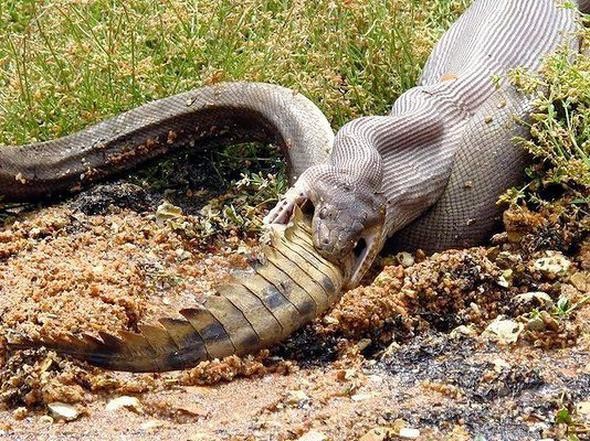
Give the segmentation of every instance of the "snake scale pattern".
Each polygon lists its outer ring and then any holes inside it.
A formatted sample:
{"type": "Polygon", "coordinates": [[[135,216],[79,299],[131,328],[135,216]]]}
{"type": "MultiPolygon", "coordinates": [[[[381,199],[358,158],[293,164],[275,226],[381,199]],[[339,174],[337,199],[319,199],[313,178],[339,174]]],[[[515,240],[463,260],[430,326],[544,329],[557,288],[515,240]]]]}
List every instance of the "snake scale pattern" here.
{"type": "Polygon", "coordinates": [[[181,311],[182,318],[161,320],[160,326],[144,326],[116,337],[107,334],[47,340],[41,343],[106,367],[136,371],[176,369],[196,364],[199,360],[245,353],[277,342],[325,310],[337,297],[342,287],[355,287],[389,237],[399,248],[420,248],[430,251],[478,244],[490,235],[499,220],[498,195],[521,180],[528,157],[513,141],[514,136],[527,136],[524,126],[517,121],[526,119],[531,110],[531,99],[515,90],[506,77],[515,67],[537,72],[546,56],[565,46],[573,56],[579,52],[579,11],[590,12],[590,0],[573,3],[557,0],[475,0],[465,13],[454,23],[433,50],[418,85],[401,95],[388,115],[364,117],[349,122],[334,135],[325,117],[310,100],[289,89],[261,83],[223,83],[155,101],[63,138],[42,143],[0,147],[0,192],[7,201],[32,200],[79,190],[83,186],[178,149],[250,141],[270,142],[280,146],[287,160],[292,187],[265,219],[275,233],[265,261],[254,264],[252,274],[238,276],[203,306],[181,311]],[[301,216],[297,207],[308,201],[315,208],[311,224],[301,216]]]}

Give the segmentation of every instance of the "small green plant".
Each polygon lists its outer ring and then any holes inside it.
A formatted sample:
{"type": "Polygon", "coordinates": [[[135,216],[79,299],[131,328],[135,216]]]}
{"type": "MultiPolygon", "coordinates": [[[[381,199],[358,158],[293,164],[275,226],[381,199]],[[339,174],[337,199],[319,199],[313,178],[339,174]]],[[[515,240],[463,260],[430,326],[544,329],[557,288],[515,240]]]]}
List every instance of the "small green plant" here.
{"type": "Polygon", "coordinates": [[[557,411],[554,419],[556,424],[564,424],[569,425],[573,423],[573,420],[571,415],[569,411],[566,407],[562,407],[557,411]]]}
{"type": "MultiPolygon", "coordinates": [[[[582,55],[574,58],[565,49],[547,58],[539,75],[517,69],[511,73],[512,82],[523,92],[533,97],[533,112],[527,125],[530,130],[530,137],[515,140],[536,158],[535,163],[526,170],[530,181],[522,188],[509,190],[500,201],[516,204],[530,201],[533,205],[543,204],[542,190],[551,186],[564,188],[573,195],[571,203],[587,211],[590,193],[590,57],[582,55]]],[[[590,30],[585,30],[581,36],[585,43],[590,42],[590,30]]]]}
{"type": "Polygon", "coordinates": [[[577,309],[586,304],[590,301],[590,296],[586,296],[576,302],[572,302],[568,297],[562,296],[558,300],[553,310],[553,314],[558,318],[562,319],[566,319],[577,309]]]}
{"type": "MultiPolygon", "coordinates": [[[[562,426],[558,433],[560,434],[555,437],[569,441],[579,441],[584,438],[585,440],[590,428],[578,414],[573,404],[564,403],[557,411],[554,418],[554,423],[558,426],[562,426]]],[[[562,397],[562,401],[564,401],[564,397],[562,397]]]]}

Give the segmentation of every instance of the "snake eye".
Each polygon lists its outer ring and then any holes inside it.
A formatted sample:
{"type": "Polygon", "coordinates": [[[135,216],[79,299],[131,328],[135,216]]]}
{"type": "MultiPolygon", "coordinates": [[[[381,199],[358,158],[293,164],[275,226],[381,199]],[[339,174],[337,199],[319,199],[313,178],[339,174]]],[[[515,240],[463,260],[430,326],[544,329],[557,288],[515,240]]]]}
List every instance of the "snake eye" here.
{"type": "Polygon", "coordinates": [[[320,210],[319,214],[319,218],[323,220],[324,219],[327,217],[328,213],[328,211],[326,207],[324,207],[320,210]]]}

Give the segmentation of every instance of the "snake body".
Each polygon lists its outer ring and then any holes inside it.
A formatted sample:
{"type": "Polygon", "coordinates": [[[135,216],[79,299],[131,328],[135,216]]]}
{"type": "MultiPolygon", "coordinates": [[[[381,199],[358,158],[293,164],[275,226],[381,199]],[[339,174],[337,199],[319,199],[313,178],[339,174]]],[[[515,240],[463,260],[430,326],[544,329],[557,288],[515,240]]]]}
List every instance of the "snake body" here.
{"type": "MultiPolygon", "coordinates": [[[[146,160],[185,146],[250,141],[273,142],[281,147],[289,165],[289,178],[294,185],[266,219],[271,224],[285,224],[299,205],[308,200],[315,206],[311,229],[300,220],[293,225],[298,234],[286,234],[271,245],[272,260],[253,269],[260,276],[258,286],[240,275],[229,289],[220,289],[220,298],[201,308],[182,312],[183,319],[163,320],[160,327],[143,327],[139,333],[126,333],[118,338],[106,335],[45,342],[51,346],[110,368],[134,370],[163,370],[189,366],[203,359],[252,351],[277,341],[327,308],[342,286],[355,286],[390,236],[398,247],[419,247],[430,251],[477,244],[490,235],[501,213],[495,201],[506,188],[520,183],[527,156],[512,140],[527,133],[519,122],[531,112],[531,99],[517,91],[506,78],[509,71],[516,68],[537,71],[545,56],[566,45],[573,55],[579,51],[577,10],[552,0],[476,0],[439,41],[425,67],[419,84],[398,98],[389,115],[365,117],[351,121],[334,134],[322,113],[302,95],[281,87],[257,83],[228,83],[215,85],[150,103],[67,137],[39,144],[0,148],[0,193],[8,200],[36,199],[77,189],[90,182],[136,166],[146,160]],[[291,319],[281,323],[274,308],[291,305],[291,319]],[[308,303],[290,297],[293,289],[302,291],[308,303]],[[290,242],[296,236],[300,242],[298,247],[290,242]],[[281,271],[281,261],[292,270],[281,271]],[[337,265],[329,270],[328,260],[337,265]]],[[[577,6],[584,12],[590,11],[590,0],[581,0],[577,6]]]]}

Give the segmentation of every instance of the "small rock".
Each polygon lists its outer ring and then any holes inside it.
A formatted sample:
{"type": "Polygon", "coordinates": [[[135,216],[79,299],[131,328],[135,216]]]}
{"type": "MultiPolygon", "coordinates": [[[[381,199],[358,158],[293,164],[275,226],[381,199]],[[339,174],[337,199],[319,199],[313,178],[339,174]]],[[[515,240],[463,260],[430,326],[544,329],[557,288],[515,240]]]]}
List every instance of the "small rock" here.
{"type": "Polygon", "coordinates": [[[513,275],[513,270],[511,269],[505,269],[497,281],[497,284],[502,287],[507,288],[511,287],[513,275]]]}
{"type": "Polygon", "coordinates": [[[415,260],[411,253],[405,252],[401,252],[395,255],[398,261],[402,266],[406,268],[413,265],[415,262],[415,260]]]}
{"type": "Polygon", "coordinates": [[[310,431],[305,434],[299,438],[298,437],[298,441],[328,441],[329,439],[325,433],[317,431],[310,431]]]}
{"type": "Polygon", "coordinates": [[[358,373],[356,369],[350,368],[344,370],[344,379],[346,380],[350,380],[354,379],[358,377],[358,373]]]}
{"type": "Polygon", "coordinates": [[[337,325],[340,323],[339,320],[329,315],[327,315],[323,318],[323,322],[327,325],[337,325]]]}
{"type": "Polygon", "coordinates": [[[140,429],[146,431],[151,431],[155,429],[163,427],[165,424],[165,422],[158,420],[150,420],[141,424],[140,429]]]}
{"type": "Polygon", "coordinates": [[[420,435],[420,431],[418,429],[410,428],[404,428],[400,429],[399,434],[398,436],[403,439],[418,439],[420,435]]]}
{"type": "Polygon", "coordinates": [[[590,293],[590,273],[586,272],[576,272],[570,277],[570,281],[574,286],[575,288],[584,293],[590,293]]]}
{"type": "Polygon", "coordinates": [[[523,324],[514,321],[499,315],[493,322],[492,321],[481,335],[501,344],[511,344],[516,342],[524,328],[523,324]]]}
{"type": "Polygon", "coordinates": [[[296,406],[301,406],[310,400],[309,396],[308,396],[301,390],[292,390],[287,392],[287,397],[286,402],[291,405],[296,406]]]}
{"type": "Polygon", "coordinates": [[[590,401],[581,401],[583,402],[579,402],[576,406],[576,410],[577,414],[587,422],[590,421],[590,401]]]}
{"type": "Polygon", "coordinates": [[[356,401],[355,402],[367,400],[373,398],[377,396],[377,394],[372,392],[364,392],[366,393],[361,393],[355,394],[350,397],[352,401],[356,401]]]}
{"type": "Polygon", "coordinates": [[[450,334],[451,339],[452,338],[456,338],[460,336],[473,336],[477,335],[477,333],[475,329],[472,325],[460,325],[452,330],[450,334]]]}
{"type": "Polygon", "coordinates": [[[539,316],[537,315],[528,320],[528,321],[526,325],[527,330],[538,332],[541,332],[545,330],[546,326],[544,320],[539,316]]]}
{"type": "Polygon", "coordinates": [[[135,412],[140,413],[142,409],[141,408],[141,404],[136,397],[126,396],[121,396],[110,400],[107,404],[105,408],[108,411],[116,411],[121,409],[126,408],[135,412]]]}
{"type": "Polygon", "coordinates": [[[165,221],[182,217],[182,209],[172,204],[167,201],[163,201],[157,208],[156,213],[156,219],[159,224],[165,223],[165,221]]]}
{"type": "Polygon", "coordinates": [[[557,321],[555,317],[554,317],[546,311],[541,311],[539,315],[540,317],[544,322],[545,328],[553,332],[558,332],[560,328],[559,322],[557,321]]]}
{"type": "Polygon", "coordinates": [[[356,345],[359,351],[361,351],[365,350],[368,346],[372,344],[372,340],[368,338],[364,338],[360,340],[359,340],[356,345]]]}
{"type": "Polygon", "coordinates": [[[548,251],[549,255],[545,257],[537,259],[533,264],[533,268],[547,274],[556,275],[561,275],[567,273],[572,263],[564,256],[560,253],[551,253],[550,255],[548,251]]]}
{"type": "Polygon", "coordinates": [[[494,370],[497,372],[501,372],[501,371],[506,369],[510,369],[510,364],[503,359],[498,357],[491,361],[494,366],[494,370]]]}
{"type": "Polygon", "coordinates": [[[530,292],[519,294],[514,297],[514,300],[521,304],[525,304],[542,305],[546,307],[552,306],[554,302],[550,296],[544,292],[538,291],[536,292],[530,292]]]}
{"type": "Polygon", "coordinates": [[[40,417],[39,420],[40,423],[45,425],[49,425],[53,424],[54,420],[51,416],[48,415],[44,415],[40,417]]]}
{"type": "Polygon", "coordinates": [[[397,352],[401,349],[401,347],[398,343],[394,341],[384,350],[381,359],[386,359],[393,358],[397,352]]]}
{"type": "Polygon", "coordinates": [[[55,420],[71,421],[75,420],[80,416],[80,412],[72,405],[60,402],[54,402],[47,405],[50,414],[53,418],[55,420]]]}
{"type": "Polygon", "coordinates": [[[23,420],[28,415],[28,411],[26,407],[19,407],[14,410],[12,415],[15,420],[23,420]]]}

